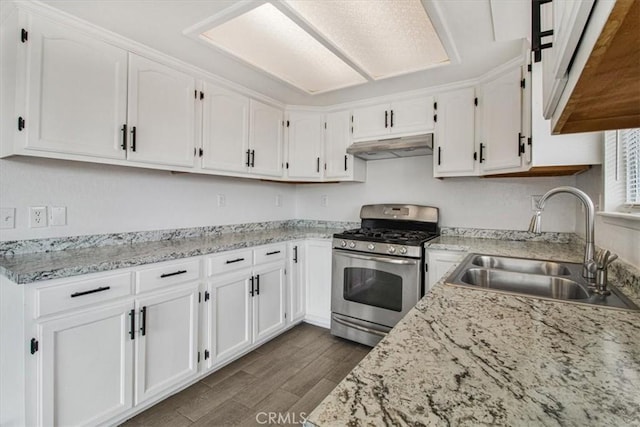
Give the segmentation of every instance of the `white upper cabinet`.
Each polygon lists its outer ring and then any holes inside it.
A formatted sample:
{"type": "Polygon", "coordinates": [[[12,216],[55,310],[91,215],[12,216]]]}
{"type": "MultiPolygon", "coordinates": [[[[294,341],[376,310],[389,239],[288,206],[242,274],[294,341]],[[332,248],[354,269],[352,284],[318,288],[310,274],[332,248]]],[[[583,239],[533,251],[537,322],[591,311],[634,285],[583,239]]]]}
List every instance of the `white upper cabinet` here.
{"type": "Polygon", "coordinates": [[[130,53],[129,58],[129,104],[128,115],[129,137],[128,145],[129,159],[135,161],[167,165],[192,167],[194,163],[195,135],[195,80],[192,76],[139,56],[130,53]]]}
{"type": "Polygon", "coordinates": [[[433,159],[434,163],[434,177],[478,175],[478,165],[475,135],[476,123],[475,89],[471,87],[441,94],[436,97],[435,112],[437,116],[433,159]]]}
{"type": "Polygon", "coordinates": [[[481,174],[505,173],[512,171],[520,171],[523,165],[523,152],[522,148],[526,146],[525,137],[522,133],[522,104],[521,69],[518,67],[482,85],[479,100],[479,105],[481,117],[481,127],[479,158],[481,174]]]}
{"type": "Polygon", "coordinates": [[[322,114],[310,112],[289,112],[287,122],[287,161],[286,165],[288,177],[298,179],[309,179],[320,180],[324,166],[324,161],[322,157],[324,125],[322,114]]]}
{"type": "Polygon", "coordinates": [[[282,139],[283,131],[283,112],[275,107],[253,100],[250,101],[250,118],[249,135],[250,157],[249,155],[250,172],[253,174],[272,177],[281,177],[283,171],[282,167],[283,160],[282,139]]]}
{"type": "Polygon", "coordinates": [[[353,109],[353,140],[357,142],[369,139],[416,134],[432,131],[434,127],[433,108],[433,97],[421,97],[353,109]]]}
{"type": "Polygon", "coordinates": [[[203,104],[202,143],[203,154],[202,161],[202,167],[206,169],[235,172],[246,172],[248,168],[249,146],[249,98],[236,93],[205,82],[203,86],[204,92],[203,104]]]}
{"type": "Polygon", "coordinates": [[[325,121],[326,126],[325,133],[325,161],[326,165],[325,178],[329,179],[353,177],[354,171],[354,156],[346,154],[346,150],[351,143],[350,124],[351,126],[349,111],[340,111],[326,114],[325,121]]]}
{"type": "Polygon", "coordinates": [[[28,68],[26,86],[27,101],[26,110],[17,113],[25,120],[24,131],[26,135],[25,148],[30,149],[124,160],[126,153],[122,146],[122,128],[126,124],[127,100],[127,51],[86,36],[82,33],[33,15],[30,21],[29,37],[26,44],[28,68]]]}

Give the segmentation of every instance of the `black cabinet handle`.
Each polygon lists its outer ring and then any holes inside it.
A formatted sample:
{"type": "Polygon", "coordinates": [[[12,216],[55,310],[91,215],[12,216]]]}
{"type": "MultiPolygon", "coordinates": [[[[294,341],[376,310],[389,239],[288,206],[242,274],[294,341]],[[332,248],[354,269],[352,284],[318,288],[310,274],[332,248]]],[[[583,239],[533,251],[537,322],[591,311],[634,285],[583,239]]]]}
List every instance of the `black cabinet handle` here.
{"type": "Polygon", "coordinates": [[[105,291],[110,289],[110,286],[104,286],[106,287],[101,287],[94,289],[86,291],[78,292],[76,292],[70,295],[71,298],[73,298],[81,296],[95,293],[105,291]]]}
{"type": "Polygon", "coordinates": [[[317,157],[317,173],[321,172],[320,171],[320,157],[317,157]]]}
{"type": "Polygon", "coordinates": [[[251,150],[251,167],[255,167],[255,150],[251,150]]]}
{"type": "Polygon", "coordinates": [[[439,145],[438,150],[438,165],[441,165],[441,148],[439,145]]]}
{"type": "Polygon", "coordinates": [[[135,152],[136,150],[136,128],[134,125],[131,129],[131,151],[135,152]]]}
{"type": "Polygon", "coordinates": [[[244,258],[236,258],[238,259],[228,260],[224,262],[227,264],[231,264],[243,261],[246,259],[244,258]]]}
{"type": "Polygon", "coordinates": [[[250,150],[247,150],[246,153],[247,158],[246,159],[246,166],[249,167],[251,166],[250,159],[250,150]]]}
{"type": "Polygon", "coordinates": [[[260,283],[259,278],[260,280],[260,275],[256,275],[256,294],[259,295],[260,291],[260,283]]]}
{"type": "Polygon", "coordinates": [[[279,250],[277,251],[267,252],[266,254],[267,256],[277,254],[282,252],[279,250]]]}
{"type": "Polygon", "coordinates": [[[518,133],[518,157],[523,156],[521,155],[525,153],[525,148],[524,143],[520,142],[526,137],[520,133],[518,133]]]}
{"type": "Polygon", "coordinates": [[[134,333],[135,327],[135,310],[131,309],[129,313],[130,319],[130,329],[129,333],[131,341],[132,340],[134,340],[135,336],[135,331],[134,333]]]}
{"type": "Polygon", "coordinates": [[[142,317],[140,331],[141,331],[141,335],[144,336],[146,335],[146,306],[143,306],[141,310],[142,317]]]}
{"type": "Polygon", "coordinates": [[[124,123],[121,129],[122,133],[122,141],[121,148],[124,150],[126,150],[127,146],[127,125],[125,124],[124,123]]]}
{"type": "Polygon", "coordinates": [[[388,111],[385,111],[385,128],[388,128],[388,111]]]}
{"type": "Polygon", "coordinates": [[[391,110],[390,115],[390,127],[391,127],[395,126],[393,124],[393,117],[394,113],[393,110],[391,110]]]}
{"type": "Polygon", "coordinates": [[[180,270],[172,273],[168,273],[160,275],[160,278],[165,278],[178,275],[187,273],[187,270],[180,270]]]}
{"type": "Polygon", "coordinates": [[[255,295],[254,286],[254,278],[253,275],[250,279],[251,283],[251,288],[250,295],[253,297],[255,295]]]}
{"type": "Polygon", "coordinates": [[[293,262],[296,263],[298,263],[298,246],[294,246],[293,250],[294,252],[293,262]]]}
{"type": "Polygon", "coordinates": [[[484,144],[482,143],[480,143],[480,156],[479,162],[481,163],[485,160],[483,156],[484,146],[484,144]]]}
{"type": "Polygon", "coordinates": [[[346,154],[344,157],[344,170],[347,171],[348,156],[346,154]]]}

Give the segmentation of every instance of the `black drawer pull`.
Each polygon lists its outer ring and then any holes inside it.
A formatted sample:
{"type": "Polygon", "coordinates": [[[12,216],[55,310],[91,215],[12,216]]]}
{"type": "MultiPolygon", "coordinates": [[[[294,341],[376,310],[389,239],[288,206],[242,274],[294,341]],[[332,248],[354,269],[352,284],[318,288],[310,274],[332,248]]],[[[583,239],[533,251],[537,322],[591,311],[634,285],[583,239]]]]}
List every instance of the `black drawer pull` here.
{"type": "Polygon", "coordinates": [[[173,276],[182,274],[187,273],[187,270],[181,270],[171,273],[162,274],[160,277],[160,278],[164,278],[173,276]]]}
{"type": "Polygon", "coordinates": [[[250,277],[251,287],[250,294],[252,298],[255,294],[254,276],[250,277]]]}
{"type": "Polygon", "coordinates": [[[260,280],[260,275],[256,275],[256,288],[255,292],[257,296],[258,295],[260,294],[260,283],[259,278],[260,280]]]}
{"type": "Polygon", "coordinates": [[[147,307],[145,306],[143,306],[141,310],[142,317],[140,331],[141,331],[141,335],[144,336],[146,335],[146,311],[147,307]]]}
{"type": "Polygon", "coordinates": [[[81,296],[95,293],[105,291],[110,289],[110,285],[105,287],[101,287],[94,289],[86,291],[81,292],[77,292],[70,295],[72,299],[73,298],[81,296]]]}
{"type": "Polygon", "coordinates": [[[294,256],[293,261],[294,263],[298,263],[298,246],[294,246],[293,250],[294,252],[294,256]]]}
{"type": "Polygon", "coordinates": [[[276,250],[278,251],[267,252],[266,254],[267,256],[277,254],[281,252],[280,250],[276,250]]]}
{"type": "Polygon", "coordinates": [[[131,129],[131,147],[130,145],[131,151],[135,152],[136,150],[136,128],[134,125],[131,129]]]}
{"type": "Polygon", "coordinates": [[[228,260],[224,263],[228,264],[231,264],[243,261],[246,259],[244,258],[238,258],[236,259],[228,260]]]}
{"type": "Polygon", "coordinates": [[[131,340],[134,340],[135,336],[135,310],[131,309],[129,314],[130,318],[130,330],[129,332],[131,340]]]}

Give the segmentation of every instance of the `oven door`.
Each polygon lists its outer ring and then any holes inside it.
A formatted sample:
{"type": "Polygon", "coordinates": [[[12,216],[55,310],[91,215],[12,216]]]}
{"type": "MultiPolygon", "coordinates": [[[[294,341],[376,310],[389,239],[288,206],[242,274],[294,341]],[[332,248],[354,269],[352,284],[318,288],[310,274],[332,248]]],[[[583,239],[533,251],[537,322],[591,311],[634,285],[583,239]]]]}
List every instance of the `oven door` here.
{"type": "Polygon", "coordinates": [[[332,312],[346,316],[391,327],[395,325],[419,300],[421,291],[420,280],[421,267],[419,259],[405,258],[366,254],[334,249],[332,267],[332,312]]]}

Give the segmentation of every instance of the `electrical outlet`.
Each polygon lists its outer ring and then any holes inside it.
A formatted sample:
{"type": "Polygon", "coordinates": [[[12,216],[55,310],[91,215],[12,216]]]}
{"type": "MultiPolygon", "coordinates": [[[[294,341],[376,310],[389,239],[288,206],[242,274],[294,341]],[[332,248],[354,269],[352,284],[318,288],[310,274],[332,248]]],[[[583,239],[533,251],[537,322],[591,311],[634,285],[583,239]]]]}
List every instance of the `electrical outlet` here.
{"type": "Polygon", "coordinates": [[[328,195],[321,195],[320,204],[323,207],[327,207],[329,203],[328,195]]]}
{"type": "Polygon", "coordinates": [[[49,226],[62,226],[66,225],[66,207],[50,207],[49,212],[49,226]]]}
{"type": "Polygon", "coordinates": [[[276,195],[275,198],[275,206],[277,207],[281,207],[282,205],[282,196],[280,195],[276,195]]]}
{"type": "Polygon", "coordinates": [[[225,207],[226,205],[226,196],[223,194],[218,194],[217,197],[217,203],[218,207],[225,207]]]}
{"type": "Polygon", "coordinates": [[[15,228],[15,208],[0,208],[0,229],[10,229],[15,228]]]}
{"type": "Polygon", "coordinates": [[[47,207],[30,207],[30,216],[29,220],[30,228],[39,228],[47,226],[47,207]]]}
{"type": "Polygon", "coordinates": [[[532,195],[531,198],[531,210],[533,211],[537,211],[538,209],[538,204],[540,200],[542,197],[542,195],[532,195]]]}

